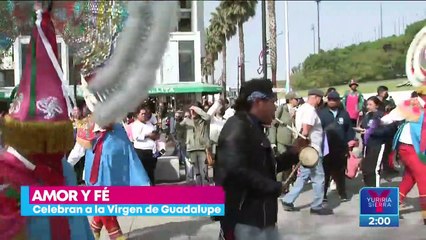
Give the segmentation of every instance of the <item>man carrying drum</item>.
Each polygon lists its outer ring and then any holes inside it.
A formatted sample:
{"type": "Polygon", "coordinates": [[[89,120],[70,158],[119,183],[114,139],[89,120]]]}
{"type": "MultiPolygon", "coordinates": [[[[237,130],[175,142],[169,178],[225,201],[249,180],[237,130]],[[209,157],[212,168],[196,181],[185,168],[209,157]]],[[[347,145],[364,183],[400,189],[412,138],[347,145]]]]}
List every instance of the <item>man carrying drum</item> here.
{"type": "Polygon", "coordinates": [[[289,193],[282,198],[282,205],[286,211],[297,211],[298,209],[294,207],[294,203],[301,192],[306,182],[310,179],[312,182],[315,196],[311,205],[311,214],[324,215],[329,215],[333,214],[332,209],[323,207],[322,203],[324,198],[324,171],[322,163],[322,149],[324,135],[321,121],[316,111],[320,104],[324,94],[321,90],[313,89],[308,92],[308,98],[306,103],[299,107],[296,116],[295,123],[297,131],[300,131],[303,136],[308,138],[310,142],[310,147],[314,148],[318,153],[318,163],[311,168],[301,166],[298,172],[297,179],[289,193]]]}
{"type": "Polygon", "coordinates": [[[264,132],[264,125],[270,125],[275,117],[275,96],[272,90],[272,84],[269,80],[256,79],[245,82],[242,87],[235,106],[236,114],[227,120],[219,136],[217,157],[215,165],[215,180],[216,186],[223,186],[225,193],[225,216],[220,217],[221,229],[220,239],[230,240],[239,239],[261,239],[276,240],[280,238],[276,227],[278,206],[277,199],[282,193],[284,186],[281,182],[276,181],[276,173],[290,168],[299,159],[288,155],[290,151],[274,158],[271,144],[264,132]]]}

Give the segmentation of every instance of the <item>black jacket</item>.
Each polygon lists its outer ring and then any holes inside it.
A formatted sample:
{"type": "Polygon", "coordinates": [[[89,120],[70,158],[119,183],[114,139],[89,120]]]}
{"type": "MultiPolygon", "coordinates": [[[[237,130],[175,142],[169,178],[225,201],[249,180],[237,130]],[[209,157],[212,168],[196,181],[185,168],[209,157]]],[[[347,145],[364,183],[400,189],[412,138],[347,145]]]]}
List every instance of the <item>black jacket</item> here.
{"type": "Polygon", "coordinates": [[[333,132],[338,135],[338,139],[334,140],[339,140],[345,143],[345,147],[350,140],[354,140],[356,135],[354,130],[352,124],[351,120],[347,111],[343,109],[337,109],[337,114],[335,118],[333,114],[327,106],[318,112],[319,117],[321,121],[323,129],[328,133],[333,132]]]}
{"type": "MultiPolygon", "coordinates": [[[[373,146],[377,147],[383,144],[387,143],[392,140],[397,130],[400,123],[399,122],[395,122],[391,124],[387,125],[382,125],[380,124],[380,120],[384,115],[383,111],[378,111],[373,113],[371,112],[366,114],[361,124],[361,127],[365,129],[369,129],[370,127],[369,125],[374,121],[376,121],[376,128],[372,131],[370,137],[369,135],[368,142],[364,145],[369,146],[373,146]]],[[[362,136],[362,137],[364,141],[364,136],[362,136]]]]}
{"type": "Polygon", "coordinates": [[[282,155],[276,158],[273,155],[271,144],[264,133],[262,129],[254,119],[246,113],[242,112],[237,112],[234,116],[229,119],[224,126],[219,137],[217,157],[214,169],[215,175],[214,177],[216,185],[220,185],[224,188],[226,197],[225,206],[225,216],[221,220],[234,225],[237,223],[245,224],[262,228],[275,225],[277,221],[277,210],[278,212],[277,199],[281,193],[281,182],[276,182],[276,173],[285,169],[290,169],[292,164],[297,161],[297,157],[289,159],[288,155],[282,155]],[[282,160],[287,157],[287,161],[282,160]]]}
{"type": "Polygon", "coordinates": [[[333,114],[328,107],[326,107],[318,111],[318,114],[322,124],[323,129],[327,135],[328,143],[329,144],[330,156],[345,156],[348,152],[348,147],[347,143],[351,140],[355,140],[355,132],[353,128],[351,120],[347,111],[343,109],[337,109],[337,114],[335,118],[333,114]]]}

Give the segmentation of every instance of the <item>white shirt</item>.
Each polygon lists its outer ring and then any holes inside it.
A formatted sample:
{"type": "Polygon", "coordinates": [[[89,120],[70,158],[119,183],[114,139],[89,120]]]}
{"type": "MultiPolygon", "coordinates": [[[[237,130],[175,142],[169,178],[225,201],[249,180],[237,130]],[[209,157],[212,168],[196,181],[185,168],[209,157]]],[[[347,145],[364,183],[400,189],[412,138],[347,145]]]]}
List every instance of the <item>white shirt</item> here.
{"type": "Polygon", "coordinates": [[[154,131],[156,130],[156,128],[151,122],[143,123],[138,120],[134,121],[131,126],[132,130],[132,134],[134,139],[134,146],[136,149],[147,150],[152,150],[154,154],[156,150],[156,142],[152,139],[145,137],[154,131]]]}
{"type": "Polygon", "coordinates": [[[230,107],[231,108],[229,108],[226,110],[224,116],[222,117],[226,120],[232,117],[233,115],[234,117],[235,111],[234,109],[230,107]]]}
{"type": "Polygon", "coordinates": [[[304,103],[303,105],[298,108],[296,115],[295,122],[296,128],[298,132],[302,129],[302,125],[305,124],[312,126],[309,135],[312,147],[317,150],[320,156],[322,155],[322,150],[321,148],[323,140],[323,131],[320,118],[319,117],[316,111],[315,107],[314,107],[308,103],[304,103]]]}
{"type": "MultiPolygon", "coordinates": [[[[383,117],[382,117],[381,121],[385,124],[389,124],[395,121],[400,121],[404,120],[404,117],[399,113],[398,109],[394,109],[387,115],[383,117]]],[[[411,134],[411,130],[409,122],[408,124],[405,124],[401,132],[400,139],[399,137],[399,142],[406,144],[412,145],[413,144],[411,134]]],[[[421,106],[422,106],[426,105],[422,98],[418,97],[417,99],[419,102],[421,106]]]]}
{"type": "Polygon", "coordinates": [[[221,131],[225,123],[225,119],[223,116],[222,118],[220,117],[215,116],[215,115],[219,109],[220,109],[221,105],[219,101],[216,101],[209,109],[207,112],[207,114],[211,116],[210,123],[210,133],[209,131],[210,140],[217,144],[218,140],[221,131]]]}

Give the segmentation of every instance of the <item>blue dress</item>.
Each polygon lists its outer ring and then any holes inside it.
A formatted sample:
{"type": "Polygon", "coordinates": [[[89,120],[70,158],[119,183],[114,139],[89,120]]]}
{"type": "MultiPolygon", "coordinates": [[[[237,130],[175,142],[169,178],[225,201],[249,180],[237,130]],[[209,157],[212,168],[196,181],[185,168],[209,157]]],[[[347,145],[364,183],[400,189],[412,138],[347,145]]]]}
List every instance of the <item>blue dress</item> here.
{"type": "MultiPolygon", "coordinates": [[[[27,224],[27,240],[54,240],[56,239],[51,239],[50,232],[51,231],[49,217],[28,217],[27,224]]],[[[89,223],[87,217],[68,217],[68,221],[70,229],[71,235],[70,240],[93,240],[94,236],[90,228],[89,223]]],[[[76,186],[76,177],[72,166],[67,162],[66,157],[62,161],[63,168],[63,172],[67,186],[76,186]]]]}
{"type": "Polygon", "coordinates": [[[85,174],[86,184],[90,186],[149,186],[150,182],[147,174],[133,147],[124,128],[121,124],[115,124],[112,131],[107,132],[104,140],[101,159],[99,169],[98,179],[95,184],[91,184],[89,180],[94,159],[94,154],[92,149],[86,150],[85,161],[85,174]]]}

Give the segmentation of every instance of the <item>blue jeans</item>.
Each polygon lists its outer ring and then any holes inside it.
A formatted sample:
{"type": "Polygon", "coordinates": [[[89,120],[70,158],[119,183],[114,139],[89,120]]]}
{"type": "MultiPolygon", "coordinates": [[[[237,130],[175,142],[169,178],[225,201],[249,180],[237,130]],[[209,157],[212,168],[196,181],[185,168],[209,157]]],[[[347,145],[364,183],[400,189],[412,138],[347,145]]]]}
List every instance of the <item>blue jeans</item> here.
{"type": "Polygon", "coordinates": [[[186,145],[179,142],[176,142],[175,148],[172,154],[173,155],[177,155],[180,163],[184,163],[185,162],[186,154],[186,145]]]}
{"type": "Polygon", "coordinates": [[[287,194],[282,198],[282,202],[287,203],[294,203],[297,198],[300,194],[306,182],[310,179],[312,183],[314,194],[314,199],[311,205],[311,209],[321,209],[324,196],[324,183],[325,179],[323,166],[322,163],[322,158],[320,158],[317,165],[313,168],[306,168],[302,166],[299,169],[297,178],[293,186],[287,194]]]}

